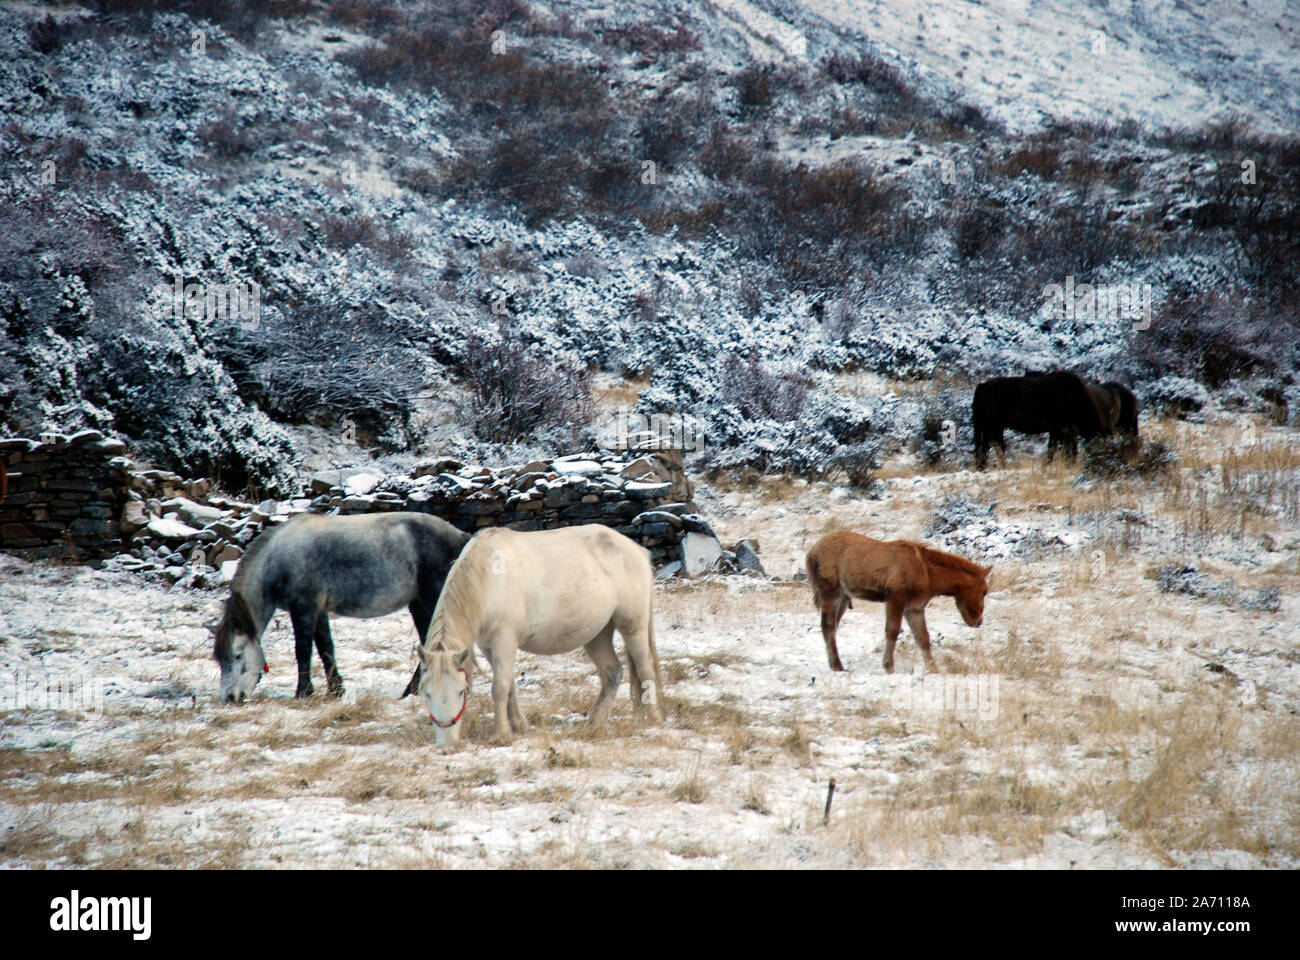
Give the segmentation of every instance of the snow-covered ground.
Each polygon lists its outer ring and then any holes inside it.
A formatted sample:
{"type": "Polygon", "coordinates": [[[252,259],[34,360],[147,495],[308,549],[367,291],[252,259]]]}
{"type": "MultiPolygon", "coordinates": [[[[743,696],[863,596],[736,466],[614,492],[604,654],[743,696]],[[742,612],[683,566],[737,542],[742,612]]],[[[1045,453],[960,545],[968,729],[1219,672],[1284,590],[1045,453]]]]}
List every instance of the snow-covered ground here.
{"type": "Polygon", "coordinates": [[[713,578],[659,584],[655,609],[669,715],[661,727],[634,725],[624,688],[608,731],[592,735],[582,723],[597,686],[583,657],[520,658],[518,696],[534,730],[507,747],[490,745],[490,699],[480,678],[470,703],[470,743],[456,755],[438,755],[422,705],[396,696],[414,666],[408,617],[334,621],[346,697],[295,702],[291,628],[281,613],[265,638],[272,671],[244,707],[219,706],[207,631],[221,595],[166,588],[126,575],[0,557],[0,674],[9,710],[0,714],[0,864],[11,866],[697,866],[1297,867],[1300,863],[1300,537],[1296,451],[1283,432],[1262,427],[1257,447],[1233,450],[1240,422],[1143,424],[1146,433],[1172,442],[1184,464],[1164,481],[1077,484],[1077,471],[1045,466],[1022,445],[1007,468],[980,475],[889,464],[879,500],[820,483],[768,480],[751,487],[701,486],[698,499],[723,539],[756,536],[772,580],[713,578]],[[794,579],[807,546],[836,526],[883,537],[920,536],[953,493],[992,509],[990,519],[949,525],[926,539],[995,563],[984,627],[965,628],[949,600],[935,600],[927,615],[943,675],[913,679],[914,647],[904,638],[894,681],[881,672],[883,607],[859,601],[839,633],[847,675],[829,672],[807,584],[794,579]],[[1271,585],[1281,593],[1276,612],[1159,589],[1156,568],[1177,561],[1247,596],[1271,585]],[[28,704],[53,682],[84,698],[59,711],[28,704]],[[1256,507],[1247,509],[1221,487],[1252,477],[1256,507]],[[822,821],[829,779],[837,783],[828,825],[822,821]]]}

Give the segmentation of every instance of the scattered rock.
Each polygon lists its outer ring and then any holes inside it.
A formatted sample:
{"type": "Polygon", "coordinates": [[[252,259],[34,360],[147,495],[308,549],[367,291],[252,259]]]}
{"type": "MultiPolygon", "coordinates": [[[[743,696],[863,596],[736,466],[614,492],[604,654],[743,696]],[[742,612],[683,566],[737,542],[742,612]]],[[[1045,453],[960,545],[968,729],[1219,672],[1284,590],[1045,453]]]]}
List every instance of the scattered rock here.
{"type": "Polygon", "coordinates": [[[742,573],[760,576],[765,578],[766,574],[763,568],[755,545],[752,541],[744,540],[737,545],[735,551],[736,562],[739,569],[742,573]]]}
{"type": "Polygon", "coordinates": [[[715,536],[690,531],[684,538],[681,547],[681,555],[682,569],[685,575],[692,577],[708,572],[714,568],[723,557],[723,548],[715,536]]]}
{"type": "Polygon", "coordinates": [[[155,536],[165,540],[184,540],[196,535],[199,531],[177,519],[171,519],[163,517],[154,517],[148,523],[146,529],[155,536]]]}

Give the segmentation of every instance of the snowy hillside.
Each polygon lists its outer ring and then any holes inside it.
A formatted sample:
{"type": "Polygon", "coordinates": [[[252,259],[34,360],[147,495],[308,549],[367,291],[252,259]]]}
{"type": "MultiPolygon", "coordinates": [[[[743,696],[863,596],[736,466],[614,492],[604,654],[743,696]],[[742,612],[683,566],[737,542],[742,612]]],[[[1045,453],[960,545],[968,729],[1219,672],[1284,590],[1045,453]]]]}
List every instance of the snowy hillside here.
{"type": "Polygon", "coordinates": [[[808,0],[788,4],[884,43],[936,82],[972,101],[1012,129],[1031,130],[1052,119],[1100,122],[1133,119],[1155,126],[1187,126],[1227,115],[1248,116],[1260,129],[1293,133],[1300,124],[1300,7],[1285,0],[1207,0],[1190,4],[1171,0],[984,0],[808,0]]]}
{"type": "Polygon", "coordinates": [[[375,455],[508,456],[502,443],[542,454],[559,438],[600,432],[612,395],[646,415],[696,417],[711,440],[701,464],[818,473],[847,444],[859,459],[910,446],[926,415],[966,424],[965,384],[985,374],[1059,365],[1132,382],[1151,403],[1233,383],[1232,406],[1260,410],[1285,400],[1296,361],[1293,215],[1299,193],[1294,130],[1297,89],[1293,14],[1232,13],[1242,31],[1213,30],[1198,12],[1037,2],[1020,14],[995,4],[714,3],[589,4],[309,2],[139,4],[108,1],[87,7],[0,3],[0,94],[5,108],[2,353],[7,433],[96,428],[124,435],[165,468],[291,493],[295,471],[375,455]],[[478,427],[494,400],[473,360],[496,352],[606,388],[593,407],[577,394],[509,437],[478,427]],[[942,377],[956,388],[933,410],[887,387],[864,394],[845,387],[856,370],[896,379],[942,377]],[[1143,317],[1105,301],[1065,310],[1045,292],[1077,283],[1146,296],[1143,317]],[[257,288],[255,320],[212,309],[204,293],[257,288]],[[1101,29],[1107,66],[1083,39],[1101,29]]]}

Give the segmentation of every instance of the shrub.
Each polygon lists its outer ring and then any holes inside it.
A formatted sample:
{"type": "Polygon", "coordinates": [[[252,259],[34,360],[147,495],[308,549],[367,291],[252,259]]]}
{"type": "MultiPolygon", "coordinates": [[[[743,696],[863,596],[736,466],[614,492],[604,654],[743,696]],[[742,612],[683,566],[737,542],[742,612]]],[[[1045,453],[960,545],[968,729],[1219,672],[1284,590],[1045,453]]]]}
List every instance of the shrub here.
{"type": "Polygon", "coordinates": [[[76,38],[83,33],[83,25],[86,21],[75,18],[60,20],[48,14],[44,19],[32,22],[27,29],[29,41],[33,49],[44,55],[55,53],[67,42],[76,38]]]}
{"type": "Polygon", "coordinates": [[[1142,392],[1145,404],[1156,413],[1170,415],[1181,418],[1198,411],[1208,402],[1209,396],[1205,388],[1199,383],[1184,377],[1170,375],[1161,378],[1145,387],[1142,392]]]}
{"type": "Polygon", "coordinates": [[[839,344],[847,343],[859,325],[860,319],[858,311],[847,294],[838,299],[826,309],[823,324],[824,336],[829,342],[839,344]]]}
{"type": "Polygon", "coordinates": [[[610,27],[603,31],[604,40],[614,46],[628,50],[633,50],[648,54],[672,53],[701,49],[699,36],[680,24],[671,30],[666,30],[648,20],[640,22],[610,27]]]}
{"type": "Polygon", "coordinates": [[[1016,180],[1025,170],[1045,180],[1056,178],[1061,165],[1061,145],[1048,137],[1037,137],[991,165],[991,172],[1016,180]]]}
{"type": "Polygon", "coordinates": [[[591,417],[590,372],[584,368],[544,357],[536,345],[527,343],[502,320],[493,338],[472,333],[465,341],[463,377],[473,401],[469,415],[472,431],[483,440],[511,442],[534,437],[541,431],[569,424],[590,422],[591,417]]]}
{"type": "Polygon", "coordinates": [[[244,395],[280,420],[297,423],[315,421],[336,425],[348,419],[390,448],[401,449],[410,442],[411,397],[417,392],[421,379],[403,329],[390,320],[386,312],[376,306],[356,311],[325,303],[296,304],[280,321],[252,331],[233,324],[215,332],[216,352],[244,395]]]}
{"type": "Polygon", "coordinates": [[[935,467],[942,461],[944,454],[943,431],[944,416],[936,407],[927,407],[922,414],[921,423],[916,443],[916,453],[928,467],[935,467]]]}
{"type": "Polygon", "coordinates": [[[849,485],[864,493],[872,493],[877,483],[876,475],[881,465],[882,442],[878,437],[844,446],[831,455],[827,467],[828,477],[832,479],[842,476],[849,485]]]}
{"type": "Polygon", "coordinates": [[[757,348],[751,350],[746,360],[734,355],[729,356],[723,365],[720,392],[721,403],[734,405],[747,420],[772,420],[783,423],[797,420],[802,412],[812,383],[807,377],[788,372],[774,372],[764,368],[760,363],[757,348]]]}
{"type": "Polygon", "coordinates": [[[256,149],[257,144],[256,137],[252,129],[242,124],[235,111],[226,111],[221,115],[200,125],[195,134],[212,155],[224,160],[232,160],[252,154],[256,149]]]}
{"type": "Polygon", "coordinates": [[[835,53],[824,61],[823,68],[836,82],[843,84],[860,84],[891,95],[898,100],[909,101],[914,98],[915,92],[899,71],[887,62],[868,52],[853,56],[835,53]]]}
{"type": "Polygon", "coordinates": [[[365,214],[325,215],[320,224],[322,239],[331,248],[344,251],[361,244],[389,261],[401,261],[409,258],[414,248],[414,241],[410,234],[402,231],[392,225],[365,214]]]}
{"type": "Polygon", "coordinates": [[[1178,462],[1178,457],[1171,447],[1163,441],[1144,441],[1131,434],[1121,433],[1096,437],[1083,444],[1082,476],[1098,479],[1116,479],[1122,477],[1149,477],[1163,472],[1178,462]]]}
{"type": "Polygon", "coordinates": [[[738,74],[736,84],[740,103],[744,107],[752,109],[770,105],[773,96],[769,68],[757,63],[747,67],[738,74]]]}
{"type": "Polygon", "coordinates": [[[1148,377],[1169,374],[1199,380],[1214,390],[1233,379],[1275,372],[1289,345],[1295,342],[1299,329],[1295,317],[1238,289],[1223,294],[1182,288],[1173,290],[1161,306],[1150,328],[1135,338],[1135,358],[1148,377]]]}
{"type": "Polygon", "coordinates": [[[963,203],[954,210],[950,223],[956,248],[961,257],[967,260],[993,256],[1008,228],[1008,217],[1002,208],[973,203],[963,203]]]}

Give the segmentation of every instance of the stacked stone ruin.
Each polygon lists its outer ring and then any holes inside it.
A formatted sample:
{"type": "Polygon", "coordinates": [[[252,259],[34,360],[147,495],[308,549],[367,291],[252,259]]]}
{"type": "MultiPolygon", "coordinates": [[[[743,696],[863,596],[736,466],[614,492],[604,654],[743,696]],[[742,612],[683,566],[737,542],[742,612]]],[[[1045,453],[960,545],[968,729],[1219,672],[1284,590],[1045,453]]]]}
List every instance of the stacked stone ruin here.
{"type": "Polygon", "coordinates": [[[4,496],[0,503],[0,542],[6,550],[20,552],[34,558],[87,555],[96,556],[119,551],[125,547],[119,517],[129,497],[131,461],[125,457],[126,444],[89,429],[71,436],[49,434],[36,441],[18,438],[0,440],[0,462],[4,467],[4,496]]]}
{"type": "Polygon", "coordinates": [[[497,524],[530,531],[593,522],[608,525],[645,546],[661,575],[738,568],[761,574],[756,555],[749,545],[725,552],[691,500],[693,492],[678,451],[596,451],[502,468],[471,467],[446,457],[421,463],[408,474],[386,474],[374,466],[320,472],[304,480],[303,496],[254,504],[216,494],[207,479],[185,479],[172,472],[142,467],[125,456],[126,444],[93,430],[71,436],[47,435],[40,440],[0,439],[0,453],[8,473],[8,494],[0,504],[0,549],[32,558],[103,559],[114,568],[152,574],[191,586],[217,586],[230,580],[246,547],[263,529],[305,512],[352,514],[406,510],[433,514],[468,532],[497,524]]]}

